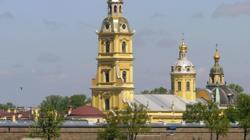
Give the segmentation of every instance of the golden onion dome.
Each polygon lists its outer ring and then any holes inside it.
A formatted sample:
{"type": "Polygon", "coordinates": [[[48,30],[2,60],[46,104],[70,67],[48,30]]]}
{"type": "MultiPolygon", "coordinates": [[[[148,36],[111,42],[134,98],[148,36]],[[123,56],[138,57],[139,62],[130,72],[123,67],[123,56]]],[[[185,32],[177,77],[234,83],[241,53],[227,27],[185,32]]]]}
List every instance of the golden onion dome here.
{"type": "Polygon", "coordinates": [[[183,52],[187,52],[188,47],[183,41],[179,47],[180,51],[183,52]]]}
{"type": "Polygon", "coordinates": [[[217,48],[214,56],[215,61],[218,62],[220,58],[220,55],[218,50],[217,48]]]}

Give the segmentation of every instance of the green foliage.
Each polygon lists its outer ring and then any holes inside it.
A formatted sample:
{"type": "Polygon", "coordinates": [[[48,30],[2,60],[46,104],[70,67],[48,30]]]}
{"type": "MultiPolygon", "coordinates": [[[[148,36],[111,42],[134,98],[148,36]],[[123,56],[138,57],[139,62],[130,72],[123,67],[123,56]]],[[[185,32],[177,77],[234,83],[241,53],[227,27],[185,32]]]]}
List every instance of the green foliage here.
{"type": "Polygon", "coordinates": [[[122,132],[121,128],[119,127],[120,123],[120,118],[121,120],[120,113],[116,112],[109,112],[105,118],[107,123],[107,125],[105,125],[105,127],[104,131],[102,131],[98,133],[98,138],[96,139],[101,140],[110,140],[119,139],[123,139],[125,136],[122,132]]]}
{"type": "Polygon", "coordinates": [[[50,95],[52,96],[47,96],[46,98],[40,105],[41,110],[45,110],[46,108],[50,107],[54,110],[55,110],[60,114],[62,115],[66,113],[69,107],[69,101],[68,97],[66,97],[55,95],[50,95]]]}
{"type": "Polygon", "coordinates": [[[224,115],[220,109],[219,109],[217,104],[213,102],[208,102],[208,104],[207,105],[203,105],[200,103],[199,103],[192,105],[187,106],[187,109],[183,116],[185,121],[190,122],[195,122],[204,121],[204,122],[206,126],[210,131],[211,139],[212,139],[214,131],[215,132],[218,139],[220,135],[224,136],[227,132],[229,127],[229,122],[228,118],[224,115]]]}
{"type": "Polygon", "coordinates": [[[241,86],[237,84],[230,84],[228,87],[231,89],[235,90],[237,93],[243,93],[244,92],[244,88],[241,86]]]}
{"type": "Polygon", "coordinates": [[[16,106],[12,103],[9,102],[5,104],[0,104],[0,109],[3,109],[4,110],[16,108],[16,106]]]}
{"type": "Polygon", "coordinates": [[[228,131],[228,129],[230,126],[230,124],[228,119],[225,115],[220,115],[218,118],[216,126],[215,124],[215,129],[214,127],[216,134],[216,139],[218,140],[220,135],[225,136],[228,131]]]}
{"type": "Polygon", "coordinates": [[[131,140],[136,140],[138,134],[141,133],[149,131],[149,126],[148,128],[146,124],[148,120],[149,122],[149,116],[147,114],[147,108],[144,106],[140,104],[141,105],[135,104],[137,103],[133,103],[129,106],[128,106],[126,110],[121,112],[122,119],[121,121],[124,126],[127,126],[128,135],[128,139],[131,140]]]}
{"type": "Polygon", "coordinates": [[[90,99],[87,99],[85,95],[73,95],[69,97],[65,96],[51,95],[45,98],[40,105],[41,109],[46,108],[49,106],[50,106],[60,114],[63,115],[68,112],[69,107],[77,108],[78,107],[85,105],[90,102],[90,99]]]}
{"type": "Polygon", "coordinates": [[[47,106],[47,108],[44,108],[41,110],[40,111],[38,119],[35,123],[33,127],[34,127],[36,131],[31,133],[30,136],[32,137],[36,137],[47,138],[45,139],[50,140],[53,138],[59,137],[60,135],[60,126],[62,125],[63,121],[63,117],[59,116],[61,115],[57,113],[57,111],[51,106],[47,106]]]}
{"type": "Polygon", "coordinates": [[[69,97],[70,101],[69,103],[72,108],[75,108],[85,105],[89,102],[89,98],[88,100],[86,96],[82,94],[83,95],[71,95],[73,96],[69,97]]]}
{"type": "Polygon", "coordinates": [[[197,123],[203,120],[204,116],[204,112],[206,108],[206,107],[207,106],[200,103],[196,103],[198,104],[191,105],[187,105],[186,110],[187,111],[183,113],[183,118],[185,121],[190,123],[195,122],[197,123]]]}
{"type": "Polygon", "coordinates": [[[229,107],[225,112],[229,117],[231,122],[238,122],[240,127],[243,128],[244,132],[244,140],[246,140],[246,138],[248,134],[250,126],[250,96],[246,94],[240,94],[238,97],[237,102],[235,107],[229,107]]]}
{"type": "Polygon", "coordinates": [[[235,107],[233,106],[229,106],[224,112],[225,114],[228,118],[230,122],[235,123],[237,120],[237,111],[235,107]]]}
{"type": "Polygon", "coordinates": [[[141,94],[167,94],[167,89],[166,89],[163,87],[158,87],[160,88],[155,88],[152,90],[151,91],[147,90],[142,91],[141,94]]]}
{"type": "Polygon", "coordinates": [[[109,140],[119,139],[123,139],[136,140],[138,134],[141,133],[149,131],[150,129],[146,124],[149,119],[148,115],[147,114],[147,109],[146,107],[142,105],[138,105],[134,103],[132,103],[132,104],[125,109],[126,110],[118,111],[114,111],[110,112],[106,118],[107,124],[103,132],[100,133],[98,139],[109,140]],[[127,134],[127,139],[126,136],[123,130],[127,130],[125,131],[127,134]]]}
{"type": "Polygon", "coordinates": [[[246,94],[242,94],[238,97],[238,101],[236,107],[236,111],[237,113],[236,118],[239,123],[239,126],[244,129],[244,139],[246,140],[246,138],[248,134],[250,126],[250,96],[246,94]]]}

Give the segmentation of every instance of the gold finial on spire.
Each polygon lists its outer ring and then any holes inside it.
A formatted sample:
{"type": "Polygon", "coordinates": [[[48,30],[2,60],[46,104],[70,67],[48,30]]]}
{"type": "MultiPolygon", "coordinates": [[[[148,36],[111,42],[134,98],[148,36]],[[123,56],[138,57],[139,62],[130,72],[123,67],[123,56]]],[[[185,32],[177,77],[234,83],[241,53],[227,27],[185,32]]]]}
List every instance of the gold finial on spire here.
{"type": "Polygon", "coordinates": [[[184,41],[185,41],[184,37],[185,35],[186,34],[182,33],[182,41],[180,46],[179,47],[179,48],[181,52],[185,52],[186,53],[188,48],[184,41]]]}
{"type": "Polygon", "coordinates": [[[216,44],[216,51],[214,57],[215,62],[219,62],[220,56],[218,48],[218,44],[216,44]]]}

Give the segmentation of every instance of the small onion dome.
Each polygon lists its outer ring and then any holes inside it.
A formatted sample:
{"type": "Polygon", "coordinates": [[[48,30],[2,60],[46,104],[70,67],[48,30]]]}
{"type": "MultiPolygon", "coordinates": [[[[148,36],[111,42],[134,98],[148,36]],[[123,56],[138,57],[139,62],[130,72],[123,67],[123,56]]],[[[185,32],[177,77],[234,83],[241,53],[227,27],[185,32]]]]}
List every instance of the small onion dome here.
{"type": "Polygon", "coordinates": [[[186,53],[188,49],[188,47],[183,41],[179,47],[179,49],[181,52],[185,52],[186,53]]]}

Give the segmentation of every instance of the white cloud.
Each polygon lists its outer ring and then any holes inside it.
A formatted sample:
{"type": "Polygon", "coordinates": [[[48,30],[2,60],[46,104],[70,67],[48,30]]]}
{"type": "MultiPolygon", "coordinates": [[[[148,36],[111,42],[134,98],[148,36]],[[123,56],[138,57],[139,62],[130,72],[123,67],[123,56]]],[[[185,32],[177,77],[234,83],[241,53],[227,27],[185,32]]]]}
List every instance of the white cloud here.
{"type": "Polygon", "coordinates": [[[37,60],[38,62],[49,63],[54,63],[59,62],[63,59],[62,58],[56,55],[50,53],[44,52],[45,53],[41,53],[38,57],[37,60]]]}
{"type": "Polygon", "coordinates": [[[247,2],[239,2],[232,4],[221,4],[221,5],[217,7],[212,16],[215,17],[225,17],[227,16],[232,17],[236,17],[244,15],[248,15],[249,17],[250,13],[250,1],[245,1],[247,2]]]}
{"type": "Polygon", "coordinates": [[[11,12],[7,11],[8,12],[0,13],[0,20],[10,20],[14,19],[14,16],[11,12]]]}

